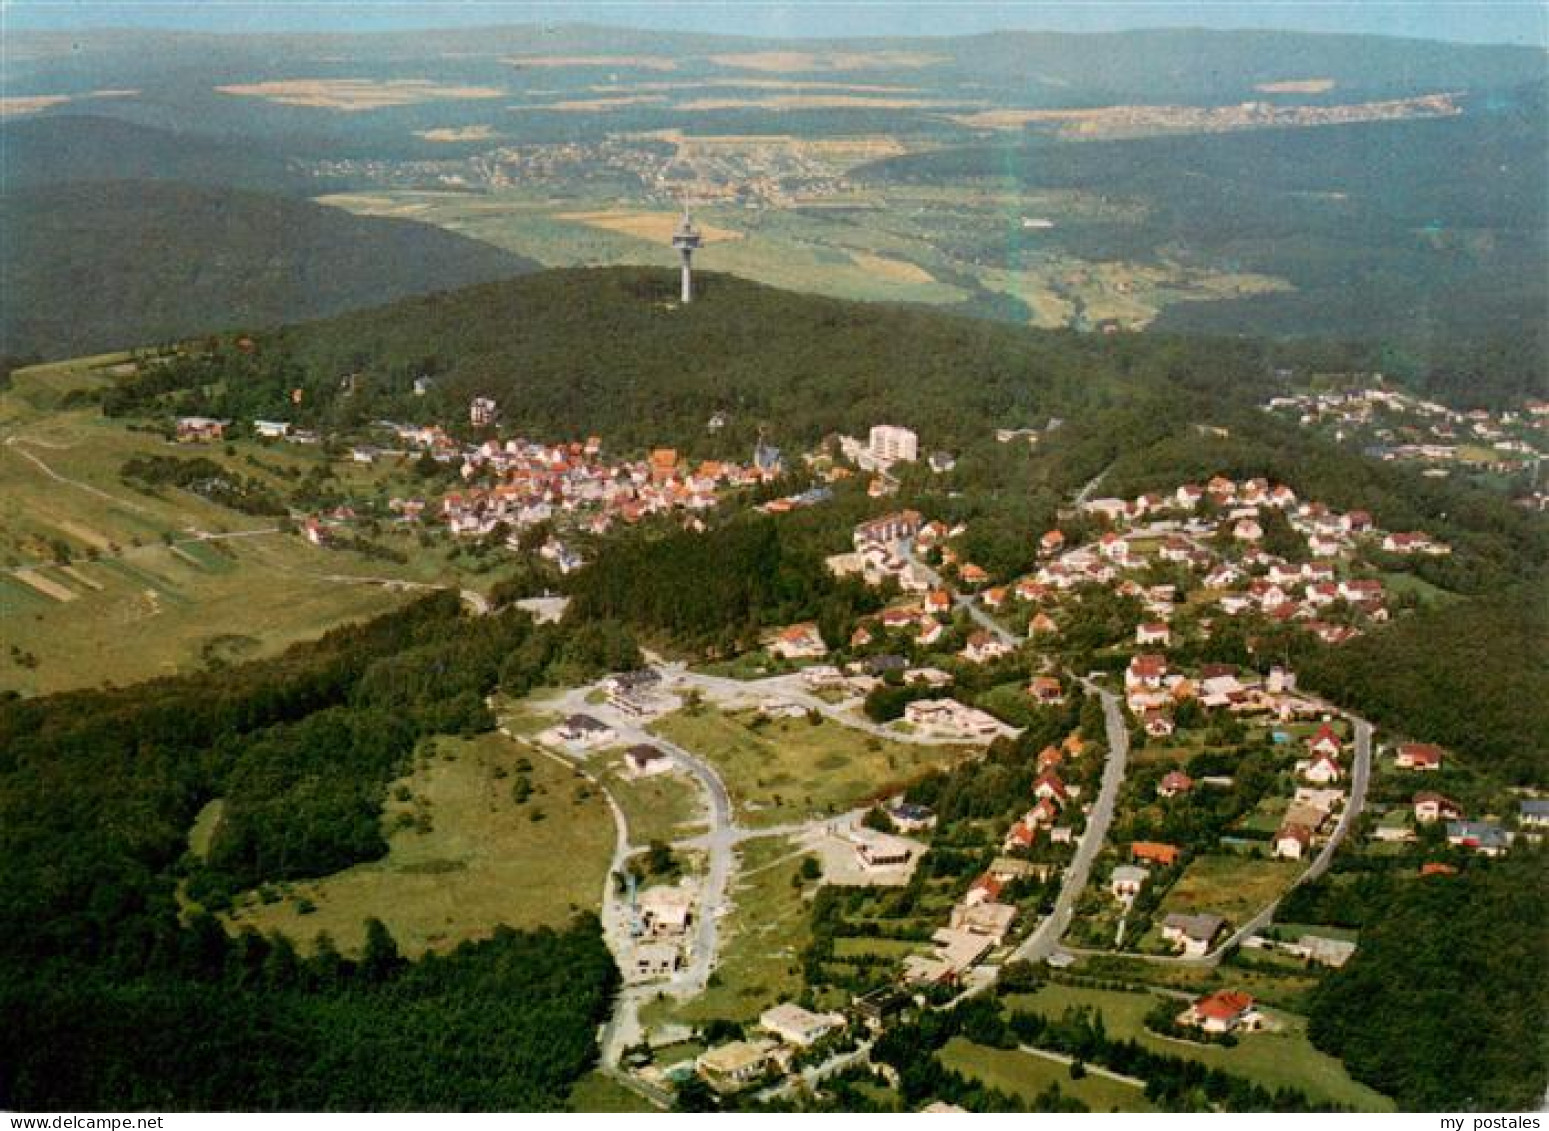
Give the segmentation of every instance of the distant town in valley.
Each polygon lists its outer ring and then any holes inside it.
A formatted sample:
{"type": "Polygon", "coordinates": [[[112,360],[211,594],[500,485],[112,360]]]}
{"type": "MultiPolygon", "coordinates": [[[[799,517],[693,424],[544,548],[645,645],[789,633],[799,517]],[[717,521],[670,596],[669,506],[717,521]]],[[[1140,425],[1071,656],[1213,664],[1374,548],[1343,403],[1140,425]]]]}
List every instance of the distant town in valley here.
{"type": "Polygon", "coordinates": [[[1549,399],[1541,301],[1549,250],[1543,50],[1274,31],[786,42],[575,27],[331,38],[89,32],[67,58],[50,32],[22,33],[1,74],[0,129],[18,176],[0,191],[7,288],[0,398],[0,944],[0,1106],[21,1111],[1178,1112],[1531,1111],[1549,1096],[1544,841],[1549,825],[1549,399]],[[116,216],[138,262],[93,227],[116,216]]]}

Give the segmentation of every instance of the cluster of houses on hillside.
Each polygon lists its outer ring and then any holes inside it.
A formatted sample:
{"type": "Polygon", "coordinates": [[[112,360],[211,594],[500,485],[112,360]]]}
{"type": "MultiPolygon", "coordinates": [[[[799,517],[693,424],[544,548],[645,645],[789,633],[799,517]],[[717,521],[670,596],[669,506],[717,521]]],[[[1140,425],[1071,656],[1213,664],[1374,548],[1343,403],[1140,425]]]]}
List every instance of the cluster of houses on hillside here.
{"type": "Polygon", "coordinates": [[[615,522],[634,523],[650,515],[679,511],[691,513],[715,508],[724,489],[764,482],[774,471],[727,462],[683,460],[674,449],[657,449],[641,460],[607,460],[602,454],[601,440],[594,436],[580,442],[550,445],[519,440],[489,441],[461,452],[461,475],[468,486],[443,497],[440,514],[453,534],[483,536],[503,525],[512,532],[565,517],[590,533],[604,534],[615,522]]]}
{"type": "Polygon", "coordinates": [[[1337,441],[1361,442],[1368,454],[1386,460],[1418,462],[1427,465],[1426,474],[1444,478],[1453,467],[1466,466],[1499,474],[1513,474],[1540,462],[1549,448],[1549,402],[1533,402],[1520,409],[1486,410],[1457,410],[1436,402],[1391,389],[1369,386],[1343,390],[1304,393],[1273,397],[1262,406],[1268,412],[1295,417],[1302,426],[1328,432],[1337,441]]]}
{"type": "Polygon", "coordinates": [[[1048,745],[1037,756],[1036,764],[1037,776],[1033,788],[1034,803],[1009,829],[1003,842],[1003,851],[1030,850],[1044,835],[1053,844],[1073,844],[1076,829],[1066,813],[1081,796],[1081,787],[1073,782],[1068,784],[1063,780],[1062,769],[1085,752],[1086,744],[1077,734],[1071,734],[1059,745],[1048,745]]]}

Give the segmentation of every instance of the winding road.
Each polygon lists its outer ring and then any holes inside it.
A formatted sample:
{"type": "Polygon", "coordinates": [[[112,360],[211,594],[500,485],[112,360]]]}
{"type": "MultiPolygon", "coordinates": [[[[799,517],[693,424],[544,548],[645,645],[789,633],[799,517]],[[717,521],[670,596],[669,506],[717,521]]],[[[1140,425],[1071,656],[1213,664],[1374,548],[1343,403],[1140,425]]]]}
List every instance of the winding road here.
{"type": "Polygon", "coordinates": [[[1087,690],[1099,695],[1103,706],[1108,753],[1098,793],[1072,860],[1066,871],[1054,908],[1013,953],[1012,958],[1037,963],[1053,954],[1070,923],[1076,906],[1089,878],[1092,866],[1105,841],[1126,770],[1129,750],[1129,735],[1119,697],[1082,680],[1087,690]]]}

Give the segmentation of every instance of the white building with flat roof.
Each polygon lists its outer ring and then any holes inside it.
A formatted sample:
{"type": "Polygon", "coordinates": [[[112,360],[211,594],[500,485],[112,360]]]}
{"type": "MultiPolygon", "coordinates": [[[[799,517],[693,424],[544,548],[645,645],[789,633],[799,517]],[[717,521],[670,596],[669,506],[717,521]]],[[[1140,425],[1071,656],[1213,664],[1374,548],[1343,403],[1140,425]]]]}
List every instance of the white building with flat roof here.
{"type": "Polygon", "coordinates": [[[892,425],[876,425],[870,429],[868,452],[880,464],[885,466],[895,462],[915,462],[918,458],[918,438],[916,433],[908,428],[892,425]]]}

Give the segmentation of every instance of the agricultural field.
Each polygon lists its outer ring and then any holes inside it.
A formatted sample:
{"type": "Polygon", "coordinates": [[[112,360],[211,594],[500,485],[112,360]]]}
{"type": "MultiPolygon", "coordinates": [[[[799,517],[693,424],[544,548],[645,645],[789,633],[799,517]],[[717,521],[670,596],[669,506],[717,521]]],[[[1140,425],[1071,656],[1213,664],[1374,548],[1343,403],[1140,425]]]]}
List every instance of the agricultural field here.
{"type": "Polygon", "coordinates": [[[339,78],[335,79],[286,79],[247,84],[234,84],[216,87],[217,92],[230,96],[258,98],[279,105],[315,108],[351,113],[407,106],[440,101],[457,101],[504,98],[507,93],[500,88],[439,84],[426,80],[404,79],[384,80],[339,78]]]}
{"type": "Polygon", "coordinates": [[[462,571],[439,550],[427,550],[409,533],[386,532],[379,540],[407,556],[403,564],[310,545],[274,517],[243,514],[176,487],[139,491],[122,482],[119,469],[131,458],[158,455],[207,459],[284,497],[306,471],[327,464],[346,496],[368,500],[396,487],[401,470],[389,465],[331,464],[316,447],[240,441],[230,445],[178,445],[66,402],[68,394],[101,385],[125,358],[111,355],[17,371],[11,387],[0,394],[0,615],[7,650],[0,652],[0,688],[30,695],[178,673],[270,655],[342,624],[379,614],[410,598],[416,586],[439,584],[462,571]]]}
{"type": "Polygon", "coordinates": [[[1068,1066],[1057,1061],[1016,1049],[998,1049],[973,1043],[961,1037],[955,1037],[940,1051],[939,1058],[946,1067],[1030,1102],[1052,1086],[1085,1104],[1092,1112],[1152,1112],[1157,1110],[1146,1100],[1142,1088],[1097,1074],[1089,1068],[1087,1075],[1079,1079],[1072,1079],[1068,1066]]]}
{"type": "MultiPolygon", "coordinates": [[[[1169,304],[1239,298],[1289,289],[1283,281],[1266,275],[1223,271],[1169,259],[1090,261],[1061,247],[1063,231],[1122,228],[1142,222],[1145,213],[1132,202],[1066,190],[1014,192],[974,185],[889,185],[886,195],[847,185],[786,200],[780,207],[748,209],[722,203],[697,205],[693,212],[708,244],[698,264],[772,285],[864,301],[906,301],[948,306],[1003,296],[1021,304],[1031,325],[1089,327],[1111,320],[1133,328],[1145,327],[1169,304]]],[[[677,216],[626,185],[603,198],[569,185],[562,194],[507,187],[480,193],[395,189],[334,194],[318,200],[363,215],[406,217],[448,228],[553,266],[660,265],[676,261],[668,241],[677,216]]],[[[849,166],[901,148],[896,138],[835,139],[825,148],[801,138],[695,138],[664,130],[640,138],[674,143],[678,160],[714,180],[787,167],[840,180],[849,166]]]]}
{"type": "Polygon", "coordinates": [[[814,723],[805,718],[761,721],[756,711],[728,713],[707,706],[665,716],[652,725],[658,734],[712,761],[723,775],[741,821],[755,827],[783,824],[841,812],[885,792],[962,753],[960,748],[906,744],[875,737],[825,719],[814,723]]]}
{"type": "Polygon", "coordinates": [[[390,846],[387,857],[317,880],[287,884],[281,897],[269,903],[253,892],[226,919],[232,930],[249,925],[264,933],[277,930],[304,944],[324,930],[347,952],[361,944],[367,917],[381,918],[406,954],[449,949],[466,940],[487,937],[500,923],[519,928],[565,925],[579,912],[597,911],[612,854],[615,829],[604,798],[572,769],[533,749],[496,733],[467,740],[439,736],[423,745],[413,772],[389,786],[383,819],[390,846]],[[512,798],[512,786],[523,758],[530,764],[531,796],[520,805],[512,798]]]}
{"type": "Polygon", "coordinates": [[[1132,1038],[1154,1051],[1183,1057],[1247,1077],[1271,1089],[1284,1086],[1305,1090],[1308,1095],[1368,1111],[1389,1111],[1393,1105],[1387,1098],[1350,1078],[1340,1061],[1314,1049],[1305,1035],[1305,1019],[1295,1014],[1270,1010],[1282,1029],[1244,1035],[1235,1047],[1206,1045],[1160,1037],[1145,1029],[1143,1020],[1156,1001],[1152,994],[1049,984],[1034,993],[1007,997],[1008,1008],[1034,1011],[1056,1018],[1069,1008],[1095,1007],[1102,1014],[1108,1035],[1115,1038],[1132,1038]]]}

